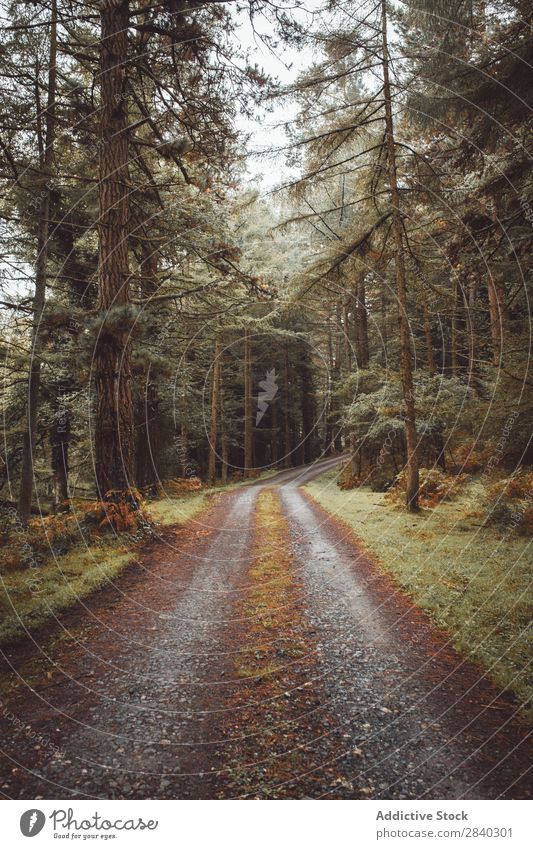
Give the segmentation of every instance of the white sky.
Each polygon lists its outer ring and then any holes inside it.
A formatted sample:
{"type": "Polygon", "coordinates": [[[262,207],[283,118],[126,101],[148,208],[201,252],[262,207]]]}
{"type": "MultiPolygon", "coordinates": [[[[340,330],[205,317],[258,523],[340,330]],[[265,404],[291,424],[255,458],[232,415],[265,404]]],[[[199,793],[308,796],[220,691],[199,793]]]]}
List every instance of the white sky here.
{"type": "MultiPolygon", "coordinates": [[[[255,120],[250,120],[241,115],[237,120],[237,128],[250,137],[247,147],[249,151],[248,168],[251,183],[257,186],[261,192],[266,192],[277,184],[287,181],[291,173],[285,164],[285,156],[283,152],[274,157],[260,157],[258,153],[286,145],[287,139],[282,124],[296,118],[297,106],[288,96],[278,100],[272,111],[262,110],[255,120]]],[[[299,51],[283,44],[275,54],[255,35],[246,10],[236,14],[240,25],[236,33],[236,38],[244,50],[250,50],[249,60],[251,64],[255,63],[272,78],[284,85],[289,84],[316,59],[316,52],[309,47],[299,51]]],[[[313,14],[323,3],[318,0],[307,0],[298,7],[294,6],[289,13],[303,25],[309,28],[312,22],[313,14]]],[[[253,22],[256,32],[273,35],[273,28],[269,21],[262,17],[256,17],[253,22]]]]}

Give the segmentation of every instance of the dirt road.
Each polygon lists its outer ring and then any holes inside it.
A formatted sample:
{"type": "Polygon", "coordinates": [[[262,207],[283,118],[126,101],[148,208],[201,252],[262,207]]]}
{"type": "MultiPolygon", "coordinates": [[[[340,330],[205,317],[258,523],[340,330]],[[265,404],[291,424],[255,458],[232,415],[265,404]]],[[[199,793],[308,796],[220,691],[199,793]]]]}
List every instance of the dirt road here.
{"type": "Polygon", "coordinates": [[[287,471],[266,482],[223,494],[195,521],[149,544],[113,586],[97,593],[46,628],[5,651],[0,682],[2,746],[0,788],[5,798],[310,798],[530,798],[531,726],[519,716],[511,696],[501,693],[483,677],[482,671],[457,654],[448,640],[361,551],[351,533],[314,504],[299,485],[337,461],[328,460],[311,468],[287,471]]]}

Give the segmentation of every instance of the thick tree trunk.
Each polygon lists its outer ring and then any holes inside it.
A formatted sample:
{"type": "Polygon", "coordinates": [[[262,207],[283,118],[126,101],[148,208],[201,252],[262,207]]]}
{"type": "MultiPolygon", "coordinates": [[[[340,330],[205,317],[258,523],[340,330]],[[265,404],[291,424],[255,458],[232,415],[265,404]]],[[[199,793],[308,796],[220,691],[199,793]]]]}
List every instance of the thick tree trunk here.
{"type": "Polygon", "coordinates": [[[244,338],[244,447],[244,477],[249,477],[253,468],[253,415],[252,358],[251,337],[250,330],[246,327],[244,338]]]}
{"type": "Polygon", "coordinates": [[[109,490],[121,491],[134,486],[134,416],[131,385],[131,360],[127,312],[129,296],[128,225],[128,179],[127,40],[129,17],[129,0],[104,0],[101,13],[100,70],[101,101],[99,187],[99,308],[103,322],[96,344],[94,362],[94,383],[96,395],[95,434],[95,458],[97,487],[100,498],[104,498],[109,490]],[[109,313],[114,313],[112,322],[109,313]]]}
{"type": "Polygon", "coordinates": [[[37,129],[40,158],[41,191],[38,218],[37,253],[34,297],[32,311],[32,336],[26,407],[26,428],[24,433],[18,511],[21,519],[24,523],[30,516],[33,485],[33,457],[36,434],[40,387],[42,343],[40,326],[45,305],[47,276],[50,211],[50,190],[48,182],[50,178],[54,155],[55,129],[55,106],[57,82],[57,11],[56,0],[52,0],[50,24],[49,60],[47,102],[44,123],[40,102],[38,82],[36,86],[37,129]]]}
{"type": "Polygon", "coordinates": [[[391,92],[389,73],[389,59],[387,35],[387,19],[386,0],[382,0],[382,43],[383,91],[385,103],[385,123],[388,160],[388,171],[392,210],[392,223],[395,245],[395,259],[397,292],[399,313],[400,351],[400,369],[403,392],[403,400],[407,457],[407,472],[406,505],[409,510],[414,511],[418,510],[419,470],[417,451],[417,440],[412,355],[407,307],[407,283],[404,251],[402,218],[397,178],[397,170],[391,92]]]}
{"type": "Polygon", "coordinates": [[[208,469],[208,479],[210,484],[214,485],[216,481],[217,449],[218,431],[218,424],[220,401],[221,343],[219,335],[217,335],[214,352],[214,359],[212,371],[211,393],[210,416],[209,454],[208,469]]]}

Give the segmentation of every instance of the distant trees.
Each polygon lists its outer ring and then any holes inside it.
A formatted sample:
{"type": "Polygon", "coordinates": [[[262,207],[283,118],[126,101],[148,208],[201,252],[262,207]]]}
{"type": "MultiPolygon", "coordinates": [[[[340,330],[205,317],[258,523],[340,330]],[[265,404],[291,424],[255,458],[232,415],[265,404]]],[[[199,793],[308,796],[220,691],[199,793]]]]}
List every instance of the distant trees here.
{"type": "MultiPolygon", "coordinates": [[[[514,333],[529,319],[528,294],[530,283],[521,260],[532,248],[525,199],[531,191],[523,169],[532,152],[523,134],[531,122],[525,85],[533,44],[523,3],[503,2],[493,8],[481,3],[406,3],[400,8],[384,2],[360,4],[354,14],[335,3],[307,38],[320,45],[324,56],[282,96],[297,97],[301,114],[287,141],[291,159],[301,165],[300,175],[292,181],[289,226],[306,230],[315,248],[313,259],[293,283],[294,296],[325,312],[327,332],[316,336],[329,360],[332,388],[329,404],[327,444],[332,444],[335,423],[343,426],[343,440],[353,446],[356,468],[378,481],[407,467],[407,508],[417,509],[418,465],[430,459],[444,464],[453,428],[444,408],[434,422],[422,414],[421,428],[416,423],[429,377],[460,378],[448,387],[458,401],[463,392],[462,429],[455,428],[458,439],[476,441],[472,412],[481,408],[495,390],[499,397],[514,397],[525,410],[532,406],[524,348],[514,333]],[[369,405],[364,414],[366,387],[400,379],[404,399],[380,410],[369,405]],[[394,445],[378,465],[374,442],[378,433],[394,445]],[[402,34],[389,45],[391,16],[402,34]],[[490,364],[497,367],[496,377],[487,370],[490,364]]],[[[494,419],[486,423],[481,442],[489,441],[506,406],[498,406],[494,419]]],[[[435,397],[435,410],[448,394],[443,385],[435,397]]],[[[522,444],[525,458],[531,456],[528,437],[522,444]]]]}
{"type": "Polygon", "coordinates": [[[288,133],[289,187],[264,200],[242,187],[243,149],[233,122],[239,108],[251,112],[262,92],[275,93],[268,80],[239,54],[232,5],[209,2],[136,4],[123,0],[77,6],[59,0],[10,4],[3,25],[0,73],[6,103],[0,127],[0,216],[5,244],[1,317],[4,326],[2,487],[25,521],[36,496],[53,509],[66,509],[73,492],[121,499],[133,488],[156,492],[167,477],[198,474],[213,482],[275,464],[307,463],[324,453],[351,450],[358,478],[383,486],[407,466],[407,508],[416,510],[420,463],[455,463],[461,445],[491,444],[510,404],[519,411],[509,452],[521,463],[533,460],[527,420],[532,407],[529,339],[533,192],[530,177],[533,44],[530,12],[522,0],[500,0],[496,3],[362,3],[355,10],[336,3],[316,15],[317,27],[305,34],[291,17],[258,1],[252,5],[271,15],[278,35],[313,45],[316,64],[277,96],[295,99],[299,112],[288,133]],[[267,402],[261,386],[273,381],[267,402]]]}

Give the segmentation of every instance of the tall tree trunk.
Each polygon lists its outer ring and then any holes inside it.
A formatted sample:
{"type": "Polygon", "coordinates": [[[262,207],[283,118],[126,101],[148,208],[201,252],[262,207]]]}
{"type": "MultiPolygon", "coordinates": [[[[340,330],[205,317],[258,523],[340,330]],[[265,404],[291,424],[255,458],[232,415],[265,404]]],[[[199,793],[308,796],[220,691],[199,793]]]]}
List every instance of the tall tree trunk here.
{"type": "Polygon", "coordinates": [[[476,346],[477,346],[473,315],[474,315],[477,285],[477,280],[474,278],[469,281],[467,291],[464,295],[465,310],[468,335],[468,380],[473,386],[477,386],[477,382],[475,373],[476,369],[476,346]]]}
{"type": "Polygon", "coordinates": [[[33,456],[36,434],[40,387],[42,343],[40,327],[45,304],[47,275],[51,193],[49,183],[54,156],[55,128],[55,106],[57,83],[57,9],[56,0],[52,0],[50,22],[49,58],[47,103],[44,117],[40,106],[39,81],[36,81],[36,95],[37,129],[40,165],[41,188],[38,218],[37,253],[34,296],[32,310],[32,335],[26,407],[26,427],[24,433],[18,511],[21,519],[24,523],[30,516],[33,485],[33,456]]]}
{"type": "Polygon", "coordinates": [[[352,371],[352,351],[350,335],[350,325],[349,302],[349,297],[346,295],[343,303],[343,318],[344,340],[344,356],[347,369],[349,373],[352,371]]]}
{"type": "MultiPolygon", "coordinates": [[[[156,377],[151,375],[151,369],[149,365],[144,369],[140,389],[140,394],[136,402],[136,430],[135,471],[136,483],[139,488],[152,486],[159,480],[161,445],[161,435],[159,421],[159,396],[156,377]]],[[[142,297],[147,299],[157,291],[157,278],[158,256],[149,243],[144,243],[140,271],[141,281],[140,288],[142,297]]],[[[149,344],[149,338],[144,344],[149,344]]],[[[151,309],[149,304],[146,309],[151,309]]]]}
{"type": "Polygon", "coordinates": [[[58,383],[54,388],[54,394],[52,403],[53,407],[54,417],[50,435],[51,457],[51,464],[53,473],[54,495],[54,506],[56,510],[63,504],[68,501],[69,496],[68,481],[69,462],[68,457],[70,430],[70,416],[63,399],[66,389],[62,383],[58,383]]]}
{"type": "Polygon", "coordinates": [[[332,393],[334,389],[333,370],[334,372],[333,345],[332,341],[330,315],[327,315],[327,343],[328,365],[325,390],[326,394],[325,417],[325,440],[324,451],[326,455],[330,455],[333,450],[333,433],[332,420],[333,410],[332,393]]]}
{"type": "Polygon", "coordinates": [[[305,342],[301,343],[300,364],[301,386],[302,449],[302,464],[311,463],[315,456],[316,452],[316,441],[314,429],[316,421],[316,410],[315,395],[313,381],[313,371],[308,348],[305,342]]]}
{"type": "Polygon", "coordinates": [[[424,291],[423,300],[423,307],[424,329],[426,348],[426,354],[427,366],[429,374],[432,375],[435,373],[436,369],[434,357],[433,346],[430,317],[427,298],[427,295],[424,291]]]}
{"type": "Polygon", "coordinates": [[[382,45],[383,91],[385,103],[385,125],[388,160],[388,171],[392,210],[392,223],[395,245],[395,262],[400,332],[400,368],[402,384],[407,458],[407,472],[406,505],[409,510],[414,511],[418,510],[419,470],[417,451],[417,440],[412,355],[407,308],[407,283],[404,250],[402,216],[397,178],[397,169],[391,91],[389,75],[389,59],[387,33],[387,15],[386,0],[382,0],[382,45]]]}
{"type": "Polygon", "coordinates": [[[210,484],[214,485],[216,481],[217,446],[219,409],[220,402],[221,344],[219,333],[217,333],[214,352],[214,360],[212,372],[211,395],[210,420],[209,456],[208,467],[208,479],[210,484]]]}
{"type": "Polygon", "coordinates": [[[220,415],[221,445],[221,484],[226,485],[228,478],[229,456],[229,437],[226,417],[224,385],[223,380],[223,363],[221,358],[219,372],[219,393],[220,415]]]}
{"type": "MultiPolygon", "coordinates": [[[[506,303],[506,296],[505,287],[501,273],[497,268],[489,272],[487,285],[488,289],[489,311],[491,329],[493,364],[497,366],[501,364],[503,348],[503,342],[508,321],[508,311],[506,303]]],[[[497,195],[492,195],[492,219],[495,226],[501,228],[498,215],[498,202],[497,195]]]]}
{"type": "Polygon", "coordinates": [[[284,422],[284,466],[287,468],[291,466],[292,462],[291,458],[292,450],[291,425],[290,416],[291,391],[290,372],[289,347],[286,343],[284,353],[284,381],[284,408],[283,412],[284,422]]]}
{"type": "Polygon", "coordinates": [[[332,432],[332,451],[337,452],[342,451],[342,441],[339,423],[339,399],[336,393],[340,382],[341,374],[341,365],[340,326],[340,305],[337,300],[335,307],[335,337],[334,356],[332,370],[332,388],[330,412],[332,432]]]}
{"type": "Polygon", "coordinates": [[[497,270],[493,272],[489,272],[488,283],[488,295],[492,345],[492,357],[493,365],[497,366],[500,365],[503,351],[503,343],[508,317],[506,303],[505,287],[497,270]]]}
{"type": "Polygon", "coordinates": [[[452,307],[451,326],[450,357],[450,370],[452,375],[456,375],[458,372],[458,354],[457,350],[458,346],[458,292],[459,286],[456,274],[454,272],[452,282],[452,307]]]}
{"type": "Polygon", "coordinates": [[[365,277],[362,273],[357,280],[355,296],[356,304],[356,338],[357,342],[356,346],[358,367],[364,369],[368,367],[369,359],[368,324],[368,320],[366,302],[366,294],[365,277]]]}
{"type": "Polygon", "coordinates": [[[244,477],[249,477],[253,468],[253,428],[252,363],[251,335],[249,328],[246,328],[244,338],[244,447],[244,477]]]}
{"type": "Polygon", "coordinates": [[[271,453],[271,461],[273,465],[277,464],[279,457],[279,441],[278,403],[278,399],[275,398],[272,405],[271,453]]]}
{"type": "Polygon", "coordinates": [[[127,77],[129,6],[128,0],[104,0],[101,10],[100,71],[101,101],[100,124],[99,203],[99,292],[98,307],[102,316],[103,324],[96,343],[94,362],[94,381],[96,396],[95,435],[95,456],[97,489],[102,499],[109,490],[122,491],[134,485],[134,416],[131,386],[131,355],[128,329],[124,327],[129,295],[128,228],[128,149],[127,77]],[[123,321],[109,320],[110,311],[123,321]]]}
{"type": "Polygon", "coordinates": [[[180,473],[181,477],[186,477],[189,466],[188,454],[189,446],[189,438],[188,427],[186,423],[182,421],[180,429],[179,461],[180,465],[180,473]]]}
{"type": "Polygon", "coordinates": [[[383,343],[383,350],[385,363],[388,361],[388,315],[385,290],[385,286],[383,284],[381,292],[381,332],[383,343]]]}

